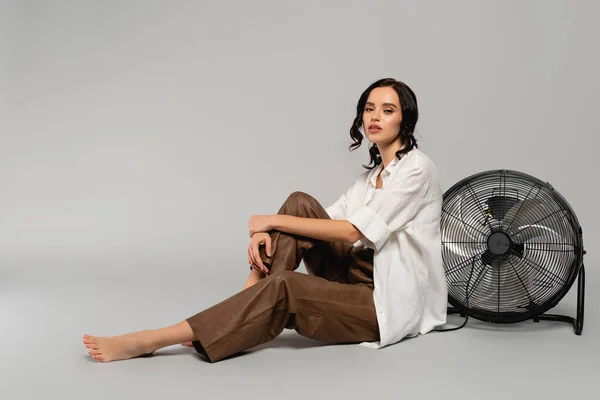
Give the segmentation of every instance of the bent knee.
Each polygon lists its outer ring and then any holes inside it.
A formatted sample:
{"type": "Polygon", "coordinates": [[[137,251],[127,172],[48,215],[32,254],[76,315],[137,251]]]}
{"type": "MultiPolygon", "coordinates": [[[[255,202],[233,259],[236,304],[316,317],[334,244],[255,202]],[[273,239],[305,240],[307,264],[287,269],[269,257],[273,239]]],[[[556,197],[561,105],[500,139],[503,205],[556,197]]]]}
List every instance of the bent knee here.
{"type": "Polygon", "coordinates": [[[287,202],[292,202],[296,203],[305,202],[313,202],[317,200],[312,196],[304,192],[300,191],[295,191],[289,195],[286,201],[287,202]]]}

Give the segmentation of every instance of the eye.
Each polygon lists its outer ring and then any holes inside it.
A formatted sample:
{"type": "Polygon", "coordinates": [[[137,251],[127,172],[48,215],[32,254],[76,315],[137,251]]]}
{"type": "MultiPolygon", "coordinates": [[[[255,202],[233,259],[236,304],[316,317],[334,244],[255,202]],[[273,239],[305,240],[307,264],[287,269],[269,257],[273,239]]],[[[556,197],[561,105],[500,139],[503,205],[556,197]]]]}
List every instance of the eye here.
{"type": "Polygon", "coordinates": [[[369,111],[373,109],[371,107],[367,107],[366,106],[365,111],[369,111]]]}
{"type": "Polygon", "coordinates": [[[384,112],[388,112],[389,110],[389,113],[393,113],[393,110],[389,109],[384,111],[384,112]]]}

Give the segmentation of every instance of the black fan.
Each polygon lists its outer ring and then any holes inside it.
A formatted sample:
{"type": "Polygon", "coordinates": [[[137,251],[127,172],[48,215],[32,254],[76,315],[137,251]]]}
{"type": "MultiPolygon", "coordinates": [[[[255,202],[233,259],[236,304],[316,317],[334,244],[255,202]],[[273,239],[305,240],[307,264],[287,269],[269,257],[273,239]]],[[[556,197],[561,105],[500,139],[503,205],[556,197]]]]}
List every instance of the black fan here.
{"type": "Polygon", "coordinates": [[[558,320],[572,323],[576,334],[580,335],[583,327],[585,282],[583,258],[582,230],[572,209],[563,197],[549,184],[523,173],[507,170],[494,170],[472,175],[455,184],[444,194],[441,221],[442,253],[449,294],[450,314],[455,313],[494,323],[509,323],[527,320],[558,320]],[[567,293],[578,276],[577,311],[576,318],[559,315],[542,314],[555,306],[567,293]]]}

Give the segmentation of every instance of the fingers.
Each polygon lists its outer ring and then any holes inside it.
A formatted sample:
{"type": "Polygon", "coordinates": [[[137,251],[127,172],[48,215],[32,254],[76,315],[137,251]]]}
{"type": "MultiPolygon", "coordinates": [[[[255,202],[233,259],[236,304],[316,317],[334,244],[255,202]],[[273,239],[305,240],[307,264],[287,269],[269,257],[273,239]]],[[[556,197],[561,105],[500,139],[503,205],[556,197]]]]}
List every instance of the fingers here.
{"type": "Polygon", "coordinates": [[[249,254],[249,262],[252,267],[256,269],[256,262],[253,255],[251,247],[250,246],[248,250],[249,254]]]}
{"type": "Polygon", "coordinates": [[[251,268],[254,270],[260,273],[264,273],[264,272],[261,268],[254,264],[253,265],[252,263],[251,268]]]}
{"type": "Polygon", "coordinates": [[[271,257],[271,238],[272,237],[268,236],[266,238],[266,250],[267,256],[271,257]]]}
{"type": "Polygon", "coordinates": [[[263,239],[259,239],[257,240],[252,240],[250,245],[251,247],[251,254],[254,261],[254,264],[258,266],[265,274],[268,274],[269,272],[265,265],[264,265],[260,256],[259,250],[259,246],[263,243],[263,239]]]}
{"type": "Polygon", "coordinates": [[[253,246],[252,251],[253,257],[255,261],[255,264],[259,266],[263,271],[266,275],[269,272],[267,268],[263,263],[259,253],[259,247],[258,249],[259,244],[257,242],[256,246],[253,246]]]}
{"type": "Polygon", "coordinates": [[[268,275],[269,273],[268,269],[262,264],[262,260],[261,260],[259,255],[254,253],[252,243],[249,246],[248,251],[249,263],[252,267],[253,268],[260,272],[262,272],[268,275]]]}
{"type": "Polygon", "coordinates": [[[255,238],[252,238],[248,247],[248,256],[249,264],[255,269],[269,275],[270,273],[269,269],[265,266],[261,258],[259,249],[262,244],[265,244],[265,250],[268,257],[271,257],[272,246],[270,234],[266,233],[262,233],[255,238]]]}

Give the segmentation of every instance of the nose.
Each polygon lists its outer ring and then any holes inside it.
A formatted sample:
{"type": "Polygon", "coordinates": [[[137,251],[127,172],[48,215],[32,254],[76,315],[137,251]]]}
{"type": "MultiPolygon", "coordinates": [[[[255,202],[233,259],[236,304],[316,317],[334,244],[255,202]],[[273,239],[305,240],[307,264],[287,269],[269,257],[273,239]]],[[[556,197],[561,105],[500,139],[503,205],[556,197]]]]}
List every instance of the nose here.
{"type": "Polygon", "coordinates": [[[380,111],[373,111],[373,112],[371,116],[371,122],[380,121],[379,112],[380,111]]]}

